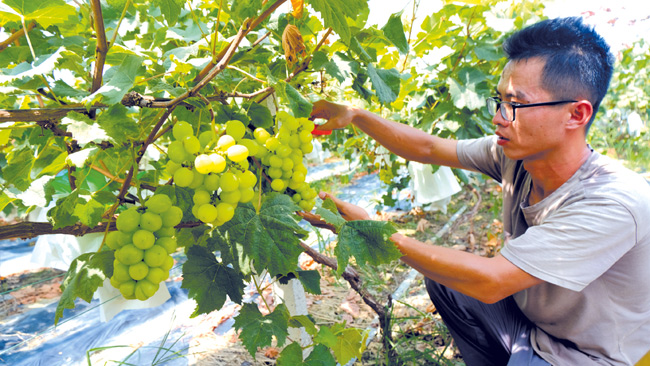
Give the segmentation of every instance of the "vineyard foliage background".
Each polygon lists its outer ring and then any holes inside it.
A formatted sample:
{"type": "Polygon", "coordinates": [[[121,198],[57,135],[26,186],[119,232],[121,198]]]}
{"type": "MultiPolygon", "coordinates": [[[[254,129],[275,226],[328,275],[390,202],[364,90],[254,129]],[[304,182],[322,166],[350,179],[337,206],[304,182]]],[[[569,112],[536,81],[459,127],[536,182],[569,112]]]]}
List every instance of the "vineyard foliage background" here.
{"type": "MultiPolygon", "coordinates": [[[[114,230],[115,216],[130,205],[138,205],[154,191],[166,194],[185,212],[177,233],[178,243],[187,243],[183,286],[197,302],[196,315],[220,308],[227,298],[241,302],[244,283],[264,268],[277,278],[298,277],[308,291],[318,293],[318,273],[296,270],[305,230],[298,226],[300,208],[285,194],[272,193],[255,158],[248,159],[260,177],[257,204],[240,204],[232,221],[216,228],[197,221],[191,211],[192,189],[175,186],[166,167],[172,126],[180,121],[189,122],[197,133],[215,128],[220,132],[228,120],[241,120],[252,130],[260,126],[272,132],[279,122],[274,116],[282,110],[296,117],[309,117],[312,102],[322,98],[357,105],[437,135],[465,139],[491,134],[493,130],[483,99],[491,95],[504,63],[499,45],[508,33],[543,17],[543,4],[537,1],[516,2],[474,1],[448,2],[434,14],[420,14],[417,0],[380,27],[366,25],[369,8],[364,0],[233,1],[117,0],[66,3],[62,0],[5,0],[0,9],[0,22],[7,37],[0,45],[0,184],[0,208],[6,216],[23,218],[37,207],[48,208],[48,223],[21,222],[0,228],[0,239],[36,236],[56,232],[77,235],[114,230]],[[299,29],[305,49],[298,38],[284,33],[290,23],[299,29]]],[[[631,128],[627,117],[634,115],[648,121],[648,45],[639,40],[620,53],[611,91],[593,128],[591,144],[598,150],[627,160],[631,167],[640,171],[650,163],[648,124],[631,128]]],[[[251,353],[275,340],[284,345],[290,327],[304,327],[313,337],[315,347],[309,359],[344,363],[363,350],[363,332],[340,325],[316,327],[309,317],[292,317],[282,305],[265,317],[253,306],[245,303],[235,325],[242,330],[242,341],[251,353]]],[[[344,223],[327,202],[315,210],[341,235],[336,252],[337,273],[342,276],[351,257],[358,266],[386,263],[400,256],[387,239],[393,229],[388,223],[344,223]]],[[[369,172],[377,170],[387,187],[382,204],[395,205],[394,191],[407,186],[409,177],[403,174],[407,162],[393,155],[351,127],[321,140],[324,146],[350,160],[359,159],[369,172]]],[[[79,297],[87,301],[113,270],[113,252],[104,246],[96,253],[85,253],[74,262],[66,278],[56,320],[79,297]]],[[[279,363],[303,362],[301,345],[291,342],[280,355],[279,363]]],[[[458,170],[458,179],[468,179],[458,170]]]]}

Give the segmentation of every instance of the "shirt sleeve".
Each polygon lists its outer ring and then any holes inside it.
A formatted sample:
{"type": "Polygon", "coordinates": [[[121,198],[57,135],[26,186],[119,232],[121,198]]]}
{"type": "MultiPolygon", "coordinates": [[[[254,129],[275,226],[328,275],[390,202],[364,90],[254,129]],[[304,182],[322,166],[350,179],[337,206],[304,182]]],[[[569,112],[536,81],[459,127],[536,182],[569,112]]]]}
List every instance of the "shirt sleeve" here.
{"type": "Polygon", "coordinates": [[[502,177],[501,170],[504,156],[501,149],[496,143],[497,136],[490,136],[481,138],[468,140],[459,140],[457,146],[457,153],[460,163],[467,169],[482,173],[500,182],[502,181],[502,177]]]}
{"type": "Polygon", "coordinates": [[[580,291],[605,272],[628,251],[636,243],[636,224],[633,217],[623,204],[610,199],[583,199],[561,208],[547,217],[541,224],[529,227],[525,233],[514,239],[509,240],[501,251],[502,255],[512,263],[526,272],[547,282],[575,291],[580,291]]]}

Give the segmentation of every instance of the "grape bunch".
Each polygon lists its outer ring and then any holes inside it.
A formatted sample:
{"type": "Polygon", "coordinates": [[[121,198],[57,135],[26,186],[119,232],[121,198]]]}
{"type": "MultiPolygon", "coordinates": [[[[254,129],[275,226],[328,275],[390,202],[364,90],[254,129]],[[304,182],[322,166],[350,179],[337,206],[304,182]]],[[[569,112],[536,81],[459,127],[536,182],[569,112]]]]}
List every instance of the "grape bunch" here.
{"type": "Polygon", "coordinates": [[[317,192],[304,181],[308,171],[303,162],[304,154],[310,153],[313,149],[311,132],[314,128],[313,122],[305,118],[296,118],[283,111],[279,111],[276,115],[279,127],[275,135],[271,136],[267,130],[260,128],[255,129],[254,134],[256,141],[264,146],[270,152],[261,158],[261,163],[267,168],[266,173],[271,180],[271,190],[291,195],[293,201],[305,211],[310,211],[314,206],[317,192]]]}
{"type": "Polygon", "coordinates": [[[175,226],[181,222],[184,212],[178,207],[173,205],[171,199],[165,194],[154,194],[140,207],[132,207],[122,212],[116,220],[117,231],[110,232],[106,238],[106,244],[115,251],[115,255],[113,275],[110,279],[111,285],[119,290],[126,299],[146,300],[155,294],[161,282],[167,279],[174,262],[171,254],[176,251],[177,247],[175,236],[176,231],[175,226]]]}

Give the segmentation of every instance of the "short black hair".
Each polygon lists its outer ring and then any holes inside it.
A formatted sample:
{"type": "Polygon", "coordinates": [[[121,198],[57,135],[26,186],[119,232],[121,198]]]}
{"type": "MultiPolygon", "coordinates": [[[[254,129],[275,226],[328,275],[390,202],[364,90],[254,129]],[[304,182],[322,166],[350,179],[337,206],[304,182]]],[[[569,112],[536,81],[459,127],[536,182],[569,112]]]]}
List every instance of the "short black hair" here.
{"type": "Polygon", "coordinates": [[[614,68],[614,58],[606,41],[590,26],[584,24],[581,17],[568,17],[544,20],[516,32],[504,42],[503,49],[509,60],[516,61],[524,60],[535,57],[539,57],[545,60],[545,64],[542,77],[542,86],[556,98],[565,99],[572,99],[583,97],[591,102],[594,112],[587,126],[587,132],[594,119],[601,102],[607,91],[614,68]]]}

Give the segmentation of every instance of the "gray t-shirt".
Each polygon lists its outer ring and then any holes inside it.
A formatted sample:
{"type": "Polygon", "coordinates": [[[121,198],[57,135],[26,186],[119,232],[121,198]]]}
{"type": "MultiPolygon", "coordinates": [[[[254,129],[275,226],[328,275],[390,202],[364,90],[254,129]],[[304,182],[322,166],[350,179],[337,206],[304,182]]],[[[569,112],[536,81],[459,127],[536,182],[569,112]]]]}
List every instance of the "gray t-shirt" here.
{"type": "Polygon", "coordinates": [[[531,178],[521,162],[508,159],[496,142],[496,136],[481,139],[460,141],[457,150],[460,161],[466,168],[481,172],[502,183],[504,231],[509,238],[501,251],[502,255],[516,266],[545,282],[515,294],[514,298],[523,312],[537,327],[531,333],[531,342],[538,355],[554,365],[633,365],[650,350],[650,185],[641,177],[612,159],[594,152],[573,176],[553,193],[537,204],[529,206],[528,200],[531,178]]]}

